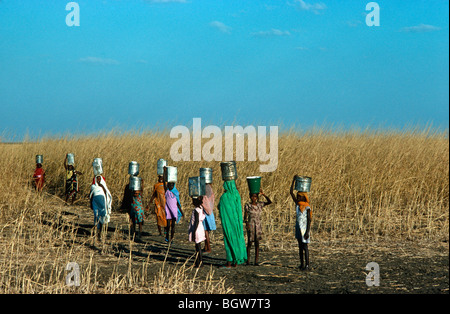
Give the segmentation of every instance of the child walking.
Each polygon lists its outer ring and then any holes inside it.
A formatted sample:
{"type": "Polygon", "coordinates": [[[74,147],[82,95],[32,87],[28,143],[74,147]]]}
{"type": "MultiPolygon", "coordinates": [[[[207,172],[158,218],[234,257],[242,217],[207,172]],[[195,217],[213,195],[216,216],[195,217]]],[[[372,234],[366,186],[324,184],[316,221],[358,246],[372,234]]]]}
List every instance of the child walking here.
{"type": "Polygon", "coordinates": [[[206,240],[204,225],[203,227],[203,222],[205,218],[204,210],[202,206],[203,198],[201,195],[196,197],[192,197],[192,201],[194,208],[191,216],[191,220],[189,226],[189,242],[195,242],[195,248],[196,254],[195,263],[195,267],[200,267],[202,260],[202,252],[201,243],[206,240]]]}
{"type": "Polygon", "coordinates": [[[290,191],[291,196],[295,204],[296,213],[295,236],[298,242],[299,248],[299,252],[300,264],[299,268],[302,270],[309,270],[309,252],[308,245],[310,242],[310,232],[311,220],[312,216],[309,198],[307,192],[297,192],[296,196],[293,191],[295,182],[297,176],[294,176],[291,186],[290,191]]]}
{"type": "Polygon", "coordinates": [[[136,225],[137,223],[139,227],[139,231],[137,239],[139,242],[141,238],[142,226],[144,223],[144,210],[142,198],[141,190],[135,190],[134,192],[133,190],[133,195],[131,205],[130,215],[131,221],[131,234],[134,235],[136,230],[136,225]]]}
{"type": "Polygon", "coordinates": [[[250,202],[247,202],[244,206],[244,222],[246,223],[247,235],[248,239],[247,246],[247,265],[249,265],[251,247],[253,241],[255,244],[255,266],[259,265],[258,261],[259,255],[259,243],[262,238],[261,217],[262,209],[263,207],[271,204],[272,202],[261,190],[259,194],[263,195],[266,199],[266,202],[259,201],[259,197],[258,193],[250,193],[250,202]]]}

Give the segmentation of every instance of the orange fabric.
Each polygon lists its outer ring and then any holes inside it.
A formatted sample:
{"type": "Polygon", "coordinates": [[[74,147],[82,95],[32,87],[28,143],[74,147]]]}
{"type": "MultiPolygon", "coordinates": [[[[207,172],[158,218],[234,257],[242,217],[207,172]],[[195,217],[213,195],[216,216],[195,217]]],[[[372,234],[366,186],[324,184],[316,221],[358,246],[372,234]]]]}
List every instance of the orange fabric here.
{"type": "Polygon", "coordinates": [[[155,205],[155,211],[157,220],[157,224],[162,227],[166,227],[167,224],[165,210],[165,195],[164,184],[159,182],[154,185],[154,191],[153,193],[155,197],[154,199],[155,205]]]}
{"type": "Polygon", "coordinates": [[[312,210],[310,204],[310,200],[307,192],[298,192],[297,195],[304,196],[306,200],[307,201],[301,201],[297,203],[299,207],[299,210],[303,213],[306,207],[310,207],[310,217],[312,217],[312,210]]]}

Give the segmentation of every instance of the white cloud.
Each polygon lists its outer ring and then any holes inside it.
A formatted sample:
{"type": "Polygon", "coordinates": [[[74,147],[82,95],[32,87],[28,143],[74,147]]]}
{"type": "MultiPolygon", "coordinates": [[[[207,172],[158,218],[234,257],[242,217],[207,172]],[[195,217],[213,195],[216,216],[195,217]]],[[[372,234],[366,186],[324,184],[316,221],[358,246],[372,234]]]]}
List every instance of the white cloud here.
{"type": "Polygon", "coordinates": [[[232,29],[232,28],[219,21],[214,21],[210,23],[210,27],[211,26],[215,28],[224,33],[230,34],[232,29]]]}
{"type": "Polygon", "coordinates": [[[92,64],[105,65],[116,65],[120,63],[117,61],[118,60],[106,58],[101,58],[89,56],[90,57],[80,58],[79,60],[80,62],[92,64]]]}
{"type": "Polygon", "coordinates": [[[294,0],[294,4],[292,4],[301,10],[308,11],[314,12],[312,13],[319,14],[321,10],[322,11],[328,8],[327,7],[324,3],[308,3],[302,0],[294,0]]]}
{"type": "Polygon", "coordinates": [[[419,33],[435,31],[440,30],[441,28],[436,26],[423,24],[420,24],[420,25],[408,27],[405,27],[401,29],[402,32],[419,33]]]}
{"type": "Polygon", "coordinates": [[[348,25],[346,26],[353,27],[351,28],[357,27],[363,23],[362,21],[358,20],[352,20],[344,22],[348,25]]]}
{"type": "Polygon", "coordinates": [[[264,37],[281,36],[289,36],[291,35],[289,31],[283,31],[276,29],[272,29],[268,31],[262,31],[251,33],[252,36],[257,37],[264,37]]]}

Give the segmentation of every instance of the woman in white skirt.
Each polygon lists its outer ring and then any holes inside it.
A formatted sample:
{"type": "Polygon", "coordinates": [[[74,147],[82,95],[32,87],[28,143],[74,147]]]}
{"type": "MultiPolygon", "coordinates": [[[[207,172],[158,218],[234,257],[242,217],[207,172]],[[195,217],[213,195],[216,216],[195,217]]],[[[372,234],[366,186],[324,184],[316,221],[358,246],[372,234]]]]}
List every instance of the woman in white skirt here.
{"type": "Polygon", "coordinates": [[[100,240],[100,237],[102,226],[107,224],[110,220],[112,199],[111,194],[108,189],[105,181],[103,177],[99,175],[94,178],[94,184],[91,185],[90,198],[90,204],[92,209],[94,213],[94,225],[97,225],[98,231],[98,237],[100,240]]]}
{"type": "Polygon", "coordinates": [[[299,268],[302,270],[309,270],[309,254],[308,243],[310,243],[310,233],[311,219],[312,217],[310,203],[308,195],[306,192],[297,192],[297,196],[293,193],[293,189],[295,182],[295,176],[291,186],[290,192],[293,200],[296,205],[296,213],[295,236],[299,245],[299,250],[300,264],[299,268]]]}

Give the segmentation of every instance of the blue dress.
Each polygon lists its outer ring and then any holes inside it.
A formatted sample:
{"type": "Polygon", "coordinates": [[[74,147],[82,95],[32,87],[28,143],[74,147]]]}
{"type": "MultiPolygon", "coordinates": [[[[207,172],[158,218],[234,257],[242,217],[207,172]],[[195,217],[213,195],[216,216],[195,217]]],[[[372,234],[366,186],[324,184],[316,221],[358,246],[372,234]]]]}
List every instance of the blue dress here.
{"type": "Polygon", "coordinates": [[[94,224],[98,224],[98,229],[99,227],[100,229],[100,223],[99,225],[98,223],[100,219],[101,218],[105,217],[106,213],[106,206],[105,197],[102,195],[94,195],[92,199],[92,206],[94,214],[94,224]]]}
{"type": "Polygon", "coordinates": [[[203,220],[203,224],[205,231],[211,231],[216,230],[216,226],[214,213],[213,212],[209,215],[206,214],[206,212],[204,212],[205,214],[205,219],[203,220]]]}

